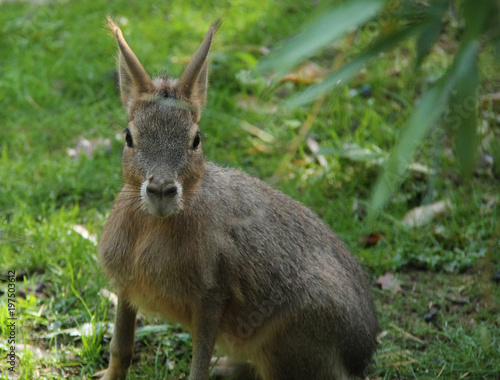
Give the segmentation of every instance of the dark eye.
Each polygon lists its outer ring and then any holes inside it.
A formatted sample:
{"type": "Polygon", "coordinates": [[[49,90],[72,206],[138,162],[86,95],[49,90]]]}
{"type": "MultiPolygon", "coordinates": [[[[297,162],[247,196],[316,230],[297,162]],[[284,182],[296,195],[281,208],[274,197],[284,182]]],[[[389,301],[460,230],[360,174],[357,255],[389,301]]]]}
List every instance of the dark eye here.
{"type": "Polygon", "coordinates": [[[199,145],[201,140],[200,133],[199,131],[198,131],[193,141],[192,149],[195,150],[197,149],[199,145]]]}
{"type": "Polygon", "coordinates": [[[133,147],[133,143],[131,134],[128,128],[123,131],[126,133],[125,139],[128,147],[132,148],[133,147]]]}

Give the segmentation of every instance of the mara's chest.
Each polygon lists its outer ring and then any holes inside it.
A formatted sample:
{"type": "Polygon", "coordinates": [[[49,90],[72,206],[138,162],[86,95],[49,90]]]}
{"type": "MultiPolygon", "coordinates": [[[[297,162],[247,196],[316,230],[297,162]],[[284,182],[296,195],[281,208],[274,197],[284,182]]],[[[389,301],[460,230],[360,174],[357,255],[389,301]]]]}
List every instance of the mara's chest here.
{"type": "Polygon", "coordinates": [[[178,323],[190,328],[192,317],[192,304],[189,299],[179,297],[178,295],[170,293],[166,293],[162,287],[150,282],[137,279],[123,289],[122,292],[127,295],[129,302],[141,311],[148,313],[152,313],[160,315],[167,320],[171,322],[178,323]]]}
{"type": "Polygon", "coordinates": [[[116,287],[118,292],[124,295],[135,306],[139,309],[159,314],[171,321],[190,326],[192,304],[195,305],[203,287],[202,281],[203,275],[200,275],[199,260],[196,260],[197,251],[190,249],[189,243],[176,239],[168,229],[156,220],[153,224],[146,219],[132,221],[124,217],[120,217],[112,213],[109,217],[103,233],[99,247],[100,262],[103,268],[116,287]]]}
{"type": "Polygon", "coordinates": [[[158,314],[171,322],[180,323],[188,327],[191,325],[192,307],[198,303],[201,285],[195,279],[197,270],[191,265],[184,265],[168,255],[172,253],[165,246],[163,249],[145,250],[140,245],[138,250],[132,250],[121,255],[121,263],[117,260],[106,261],[103,266],[120,294],[124,295],[133,306],[144,312],[158,314]]]}

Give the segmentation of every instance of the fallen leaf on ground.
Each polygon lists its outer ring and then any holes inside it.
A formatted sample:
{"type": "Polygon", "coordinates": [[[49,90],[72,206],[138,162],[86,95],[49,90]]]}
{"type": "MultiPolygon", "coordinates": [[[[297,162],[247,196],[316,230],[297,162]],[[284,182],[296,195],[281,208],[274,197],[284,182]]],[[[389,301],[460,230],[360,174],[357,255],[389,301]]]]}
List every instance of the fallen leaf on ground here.
{"type": "Polygon", "coordinates": [[[488,105],[496,103],[500,103],[500,92],[495,92],[497,93],[492,93],[485,95],[481,96],[481,100],[482,104],[483,107],[488,105]]]}
{"type": "Polygon", "coordinates": [[[494,159],[492,155],[485,153],[479,156],[476,163],[475,173],[479,175],[486,175],[492,177],[493,177],[493,173],[494,159]]]}
{"type": "Polygon", "coordinates": [[[410,333],[406,331],[400,327],[393,323],[390,323],[389,326],[401,333],[406,337],[418,343],[422,344],[426,343],[423,340],[410,333]]]}
{"type": "Polygon", "coordinates": [[[115,306],[117,306],[118,302],[118,296],[114,293],[105,288],[101,288],[98,293],[99,295],[108,300],[115,306]]]}
{"type": "Polygon", "coordinates": [[[284,76],[281,80],[281,82],[290,82],[304,84],[310,84],[320,82],[324,77],[326,73],[326,70],[315,63],[311,61],[308,61],[298,67],[295,71],[284,76]]]}
{"type": "Polygon", "coordinates": [[[84,226],[80,225],[74,225],[70,228],[74,231],[80,235],[84,238],[90,241],[95,245],[97,245],[98,244],[97,237],[95,234],[90,234],[86,228],[84,226]]]}
{"type": "Polygon", "coordinates": [[[272,143],[276,142],[274,136],[263,130],[245,121],[240,122],[240,127],[244,130],[256,137],[260,139],[266,143],[272,143]]]}
{"type": "Polygon", "coordinates": [[[82,154],[84,154],[89,157],[93,156],[97,148],[103,147],[106,151],[111,149],[111,144],[110,139],[99,138],[91,140],[81,137],[77,142],[74,148],[68,148],[67,151],[68,155],[72,158],[75,159],[79,158],[82,154]]]}
{"type": "Polygon", "coordinates": [[[21,344],[16,344],[15,347],[17,352],[21,352],[24,350],[31,352],[33,354],[33,358],[38,360],[43,359],[49,359],[52,357],[50,353],[43,349],[39,347],[28,344],[23,343],[21,344]]]}
{"type": "Polygon", "coordinates": [[[371,233],[369,234],[361,237],[359,240],[360,243],[363,244],[364,248],[369,248],[374,246],[380,241],[385,238],[383,233],[371,233]]]}
{"type": "Polygon", "coordinates": [[[321,166],[326,168],[328,166],[327,163],[326,159],[323,155],[319,154],[318,153],[320,149],[318,143],[315,139],[311,138],[307,138],[306,142],[309,148],[321,166]]]}
{"type": "Polygon", "coordinates": [[[104,333],[112,335],[114,327],[114,323],[108,322],[98,322],[94,324],[86,322],[88,323],[84,323],[77,328],[59,329],[53,332],[41,335],[40,337],[44,339],[52,339],[56,336],[63,334],[80,337],[83,336],[91,336],[95,334],[104,333]]]}
{"type": "Polygon", "coordinates": [[[407,212],[402,221],[403,225],[410,227],[420,227],[425,225],[432,221],[436,216],[441,216],[446,214],[453,207],[450,201],[448,199],[441,201],[437,202],[427,205],[417,207],[407,212]]]}
{"type": "Polygon", "coordinates": [[[376,280],[376,284],[378,284],[382,290],[392,291],[392,293],[395,293],[402,292],[401,283],[392,273],[388,272],[382,276],[378,277],[376,280]]]}

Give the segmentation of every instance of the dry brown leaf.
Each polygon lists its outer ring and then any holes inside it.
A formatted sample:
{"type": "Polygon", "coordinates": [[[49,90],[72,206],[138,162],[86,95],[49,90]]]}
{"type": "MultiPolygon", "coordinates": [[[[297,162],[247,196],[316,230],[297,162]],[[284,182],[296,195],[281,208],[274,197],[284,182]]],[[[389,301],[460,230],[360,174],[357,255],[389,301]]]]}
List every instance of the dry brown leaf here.
{"type": "Polygon", "coordinates": [[[495,92],[497,93],[492,93],[481,96],[481,100],[482,104],[483,107],[488,105],[489,104],[500,103],[500,92],[495,92]]]}
{"type": "Polygon", "coordinates": [[[370,234],[363,236],[358,239],[358,242],[364,246],[365,248],[369,248],[374,246],[380,241],[384,239],[384,233],[370,233],[370,234]]]}
{"type": "Polygon", "coordinates": [[[380,286],[382,290],[392,291],[393,294],[400,292],[402,292],[401,283],[392,273],[388,272],[387,273],[382,276],[381,276],[376,279],[376,283],[380,286]]]}
{"type": "Polygon", "coordinates": [[[326,73],[326,70],[315,63],[311,61],[306,61],[301,65],[293,72],[286,75],[281,79],[281,82],[290,82],[302,84],[311,84],[320,82],[324,77],[326,73]]]}
{"type": "Polygon", "coordinates": [[[426,343],[424,341],[412,334],[406,331],[400,327],[394,324],[395,323],[390,323],[389,326],[401,333],[407,338],[408,338],[418,343],[422,344],[426,343]]]}
{"type": "Polygon", "coordinates": [[[267,154],[271,154],[275,152],[275,149],[271,146],[254,139],[252,142],[252,147],[248,149],[246,151],[248,155],[263,153],[267,154]]]}
{"type": "Polygon", "coordinates": [[[265,142],[271,144],[275,142],[275,140],[274,136],[263,130],[245,121],[240,122],[240,127],[244,130],[265,142]]]}

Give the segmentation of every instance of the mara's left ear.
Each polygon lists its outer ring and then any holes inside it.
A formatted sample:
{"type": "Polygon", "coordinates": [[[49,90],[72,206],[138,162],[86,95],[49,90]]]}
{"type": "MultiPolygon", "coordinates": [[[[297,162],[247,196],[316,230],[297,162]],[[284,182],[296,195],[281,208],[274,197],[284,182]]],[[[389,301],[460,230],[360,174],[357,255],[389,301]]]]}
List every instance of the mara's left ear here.
{"type": "Polygon", "coordinates": [[[207,56],[211,45],[212,39],[221,24],[222,20],[218,20],[213,23],[207,32],[203,41],[191,59],[191,60],[178,80],[175,86],[177,91],[184,99],[192,104],[201,112],[201,108],[205,105],[206,102],[208,82],[208,65],[207,56]]]}
{"type": "Polygon", "coordinates": [[[131,100],[140,98],[141,94],[151,91],[152,87],[152,82],[149,76],[134,53],[128,45],[123,36],[122,31],[118,27],[108,15],[108,24],[109,28],[114,35],[118,43],[119,49],[119,81],[122,104],[128,109],[131,100]]]}

